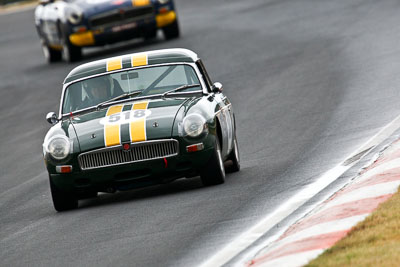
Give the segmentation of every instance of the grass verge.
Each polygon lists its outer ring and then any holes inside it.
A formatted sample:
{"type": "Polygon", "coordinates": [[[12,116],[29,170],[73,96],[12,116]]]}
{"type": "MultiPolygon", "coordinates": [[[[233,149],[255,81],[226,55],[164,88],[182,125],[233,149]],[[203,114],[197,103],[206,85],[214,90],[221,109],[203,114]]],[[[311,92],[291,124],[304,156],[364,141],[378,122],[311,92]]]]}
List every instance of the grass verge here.
{"type": "Polygon", "coordinates": [[[400,266],[400,189],[396,194],[387,201],[383,203],[370,215],[363,221],[354,226],[348,235],[307,265],[308,267],[321,266],[400,266]]]}

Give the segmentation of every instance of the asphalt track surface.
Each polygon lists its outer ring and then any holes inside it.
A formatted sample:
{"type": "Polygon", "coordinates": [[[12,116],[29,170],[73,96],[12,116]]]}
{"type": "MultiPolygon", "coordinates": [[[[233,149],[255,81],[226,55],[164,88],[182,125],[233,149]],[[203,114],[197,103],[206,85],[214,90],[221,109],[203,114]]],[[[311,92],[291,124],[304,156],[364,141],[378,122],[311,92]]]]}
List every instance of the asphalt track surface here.
{"type": "Polygon", "coordinates": [[[189,266],[198,265],[297,192],[341,161],[400,113],[399,99],[400,69],[400,2],[367,0],[325,1],[300,0],[296,1],[212,1],[176,0],[183,37],[166,43],[161,36],[151,43],[130,42],[100,50],[86,51],[84,60],[76,64],[60,63],[48,66],[44,61],[33,23],[33,10],[0,16],[0,231],[0,266],[189,266]],[[42,158],[42,141],[50,125],[45,121],[46,112],[58,110],[62,79],[74,66],[88,61],[127,53],[172,47],[184,47],[196,51],[204,61],[212,79],[223,83],[225,92],[233,103],[238,125],[238,137],[243,167],[239,173],[229,174],[225,185],[203,188],[198,178],[178,180],[174,183],[110,195],[106,194],[96,199],[81,201],[79,209],[57,214],[52,206],[47,176],[42,158]]]}

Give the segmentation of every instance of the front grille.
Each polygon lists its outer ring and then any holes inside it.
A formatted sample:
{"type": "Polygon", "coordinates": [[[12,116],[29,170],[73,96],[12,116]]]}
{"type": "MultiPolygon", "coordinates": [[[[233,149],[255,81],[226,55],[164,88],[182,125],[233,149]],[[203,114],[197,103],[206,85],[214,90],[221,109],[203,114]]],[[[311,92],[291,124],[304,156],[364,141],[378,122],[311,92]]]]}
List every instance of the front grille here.
{"type": "Polygon", "coordinates": [[[104,13],[96,16],[90,19],[90,25],[94,28],[102,26],[113,25],[118,25],[124,22],[134,21],[135,20],[140,19],[147,16],[154,16],[154,11],[152,6],[147,6],[145,7],[139,7],[128,9],[114,10],[111,12],[104,13]]]}
{"type": "Polygon", "coordinates": [[[81,169],[84,170],[99,168],[110,166],[125,164],[161,158],[178,155],[178,141],[173,139],[168,139],[166,140],[148,141],[131,144],[131,149],[127,151],[123,150],[122,146],[117,146],[109,148],[105,148],[89,152],[83,153],[78,156],[78,159],[81,169]]]}

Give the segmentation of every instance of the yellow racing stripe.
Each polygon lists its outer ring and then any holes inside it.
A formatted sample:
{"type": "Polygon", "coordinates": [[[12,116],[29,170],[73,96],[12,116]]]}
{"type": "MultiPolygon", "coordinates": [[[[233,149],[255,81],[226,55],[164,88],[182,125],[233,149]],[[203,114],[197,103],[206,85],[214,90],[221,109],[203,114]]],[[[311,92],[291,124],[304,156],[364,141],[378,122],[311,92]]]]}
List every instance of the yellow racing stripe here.
{"type": "Polygon", "coordinates": [[[119,58],[113,58],[108,60],[107,63],[107,71],[110,71],[122,69],[122,57],[117,57],[119,58]]]}
{"type": "MultiPolygon", "coordinates": [[[[130,123],[130,132],[131,142],[138,142],[147,140],[146,131],[146,117],[143,116],[143,117],[130,123]]],[[[132,109],[135,110],[141,110],[145,111],[147,109],[148,105],[148,101],[144,101],[146,102],[139,102],[134,104],[132,109]]]]}
{"type": "Polygon", "coordinates": [[[135,6],[145,6],[150,4],[150,0],[132,0],[132,5],[135,6]]]}
{"type": "MultiPolygon", "coordinates": [[[[106,147],[113,146],[117,145],[121,143],[120,138],[120,125],[118,124],[112,125],[106,124],[104,127],[104,135],[105,145],[106,147]]],[[[111,106],[107,111],[106,116],[109,116],[114,114],[119,113],[122,111],[123,105],[117,105],[115,106],[111,106]]]]}
{"type": "Polygon", "coordinates": [[[148,63],[148,58],[146,53],[139,53],[141,54],[136,54],[132,55],[131,61],[132,67],[142,66],[146,66],[148,63]]]}

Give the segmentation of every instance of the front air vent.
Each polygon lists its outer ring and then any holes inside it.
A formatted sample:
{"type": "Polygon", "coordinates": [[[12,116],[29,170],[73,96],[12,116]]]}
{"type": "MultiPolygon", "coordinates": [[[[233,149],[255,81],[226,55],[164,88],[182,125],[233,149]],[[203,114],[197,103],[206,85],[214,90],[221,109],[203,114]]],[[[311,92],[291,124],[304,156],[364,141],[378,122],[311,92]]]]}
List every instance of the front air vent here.
{"type": "Polygon", "coordinates": [[[165,139],[167,140],[148,141],[135,143],[131,143],[131,147],[128,151],[124,150],[122,146],[111,147],[83,153],[78,156],[79,164],[82,170],[87,170],[112,166],[133,163],[143,161],[174,156],[178,154],[178,149],[179,145],[177,140],[173,139],[165,139]]]}

